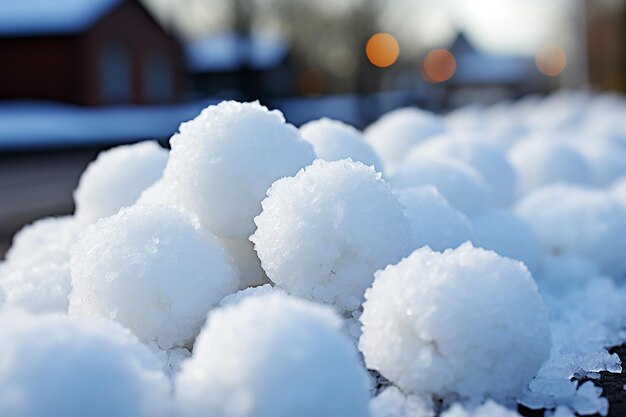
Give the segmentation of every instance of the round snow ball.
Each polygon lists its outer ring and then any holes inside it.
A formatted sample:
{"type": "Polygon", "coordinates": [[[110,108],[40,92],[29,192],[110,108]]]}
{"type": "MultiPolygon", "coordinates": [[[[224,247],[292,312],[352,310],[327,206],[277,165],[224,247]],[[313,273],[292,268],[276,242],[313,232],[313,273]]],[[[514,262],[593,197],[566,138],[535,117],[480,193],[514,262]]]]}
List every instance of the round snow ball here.
{"type": "Polygon", "coordinates": [[[329,162],[316,160],[312,165],[299,172],[296,176],[282,179],[274,183],[268,192],[268,196],[262,203],[263,211],[255,220],[258,230],[250,237],[268,276],[277,286],[291,294],[333,305],[340,311],[351,311],[360,307],[365,290],[371,283],[375,271],[397,261],[410,252],[411,237],[410,225],[397,198],[392,193],[390,187],[373,168],[348,160],[329,162]]]}
{"type": "Polygon", "coordinates": [[[370,413],[372,417],[436,417],[435,408],[432,399],[426,396],[405,395],[396,387],[390,386],[370,401],[370,413]]]}
{"type": "Polygon", "coordinates": [[[31,316],[23,313],[5,311],[0,316],[0,332],[3,338],[0,348],[2,363],[0,370],[0,415],[15,417],[48,417],[52,416],[75,417],[91,416],[96,417],[124,416],[137,417],[170,416],[172,408],[169,382],[163,373],[156,357],[129,332],[116,324],[105,321],[81,319],[58,315],[31,316]]]}
{"type": "Polygon", "coordinates": [[[622,206],[610,193],[572,185],[554,185],[539,189],[525,197],[516,207],[517,213],[529,223],[544,250],[553,254],[568,254],[583,257],[598,265],[603,272],[615,278],[625,277],[626,273],[626,260],[621,250],[626,247],[626,207],[622,206]]]}
{"type": "Polygon", "coordinates": [[[6,295],[6,304],[12,306],[18,306],[27,310],[38,313],[55,312],[66,313],[68,309],[68,297],[71,290],[71,281],[69,267],[69,256],[70,248],[75,240],[78,229],[77,224],[71,216],[42,219],[21,229],[14,237],[13,244],[7,253],[7,259],[0,268],[0,286],[6,295]]]}
{"type": "Polygon", "coordinates": [[[532,276],[521,262],[502,257],[493,252],[475,248],[469,242],[456,249],[438,253],[426,247],[416,251],[396,265],[391,265],[377,273],[373,286],[366,292],[361,319],[363,332],[359,344],[364,356],[367,367],[377,371],[407,393],[434,394],[441,397],[455,395],[473,401],[489,397],[502,400],[514,398],[536,373],[550,353],[551,341],[547,313],[532,276]]]}
{"type": "Polygon", "coordinates": [[[488,208],[490,196],[487,186],[478,172],[470,166],[460,161],[445,157],[430,157],[418,156],[405,161],[390,179],[390,181],[394,187],[401,188],[417,187],[426,185],[435,186],[440,193],[458,210],[470,217],[480,214],[488,208]]]}
{"type": "Polygon", "coordinates": [[[494,204],[501,207],[507,207],[513,204],[516,196],[515,192],[517,180],[515,172],[513,168],[506,158],[505,152],[484,139],[467,138],[457,135],[458,136],[443,135],[413,147],[409,155],[409,159],[421,155],[438,155],[450,157],[461,161],[473,167],[481,176],[489,188],[494,204]]]}
{"type": "Polygon", "coordinates": [[[70,265],[73,289],[70,298],[69,314],[96,317],[103,317],[116,321],[130,329],[145,343],[154,341],[163,349],[187,346],[193,341],[203,323],[210,308],[218,303],[226,295],[235,291],[238,283],[236,271],[231,265],[225,251],[214,236],[196,226],[184,215],[174,209],[163,206],[138,205],[121,210],[117,215],[101,220],[81,234],[71,253],[70,265]]]}
{"type": "Polygon", "coordinates": [[[408,152],[414,145],[445,131],[445,126],[441,118],[433,113],[415,108],[403,108],[388,113],[372,124],[364,132],[365,137],[382,161],[385,170],[394,170],[402,161],[408,152]]]}
{"type": "Polygon", "coordinates": [[[413,248],[419,248],[426,245],[434,250],[441,251],[450,248],[454,248],[466,241],[472,239],[472,226],[469,220],[461,213],[451,206],[445,198],[432,185],[414,188],[408,188],[397,191],[400,201],[405,207],[405,214],[411,223],[412,239],[413,248]]]}
{"type": "Polygon", "coordinates": [[[441,417],[522,417],[517,411],[506,408],[491,400],[487,400],[484,404],[479,406],[472,410],[464,408],[461,404],[457,403],[441,414],[441,417]]]}
{"type": "Polygon", "coordinates": [[[76,207],[76,218],[83,223],[92,223],[101,218],[110,216],[118,212],[120,208],[134,204],[140,196],[143,191],[157,181],[162,175],[168,159],[168,151],[155,142],[147,141],[135,144],[120,146],[100,153],[95,161],[90,164],[82,175],[77,188],[74,193],[74,199],[76,207]]]}
{"type": "Polygon", "coordinates": [[[368,376],[361,364],[354,346],[341,329],[342,321],[330,308],[276,293],[263,296],[247,298],[235,305],[213,310],[195,345],[192,358],[184,363],[176,379],[176,393],[179,412],[182,417],[218,416],[227,417],[342,417],[347,416],[368,417],[369,383],[368,376]]]}
{"type": "Polygon", "coordinates": [[[495,210],[483,214],[473,220],[474,234],[473,243],[477,246],[485,249],[492,250],[501,255],[510,258],[522,261],[531,272],[535,273],[540,269],[541,259],[541,252],[539,243],[534,233],[529,224],[513,212],[504,210],[495,210]]]}
{"type": "Polygon", "coordinates": [[[255,231],[253,218],[261,212],[261,202],[272,183],[282,177],[293,175],[316,158],[312,146],[301,138],[297,128],[286,123],[282,113],[276,110],[271,111],[257,102],[247,103],[226,101],[205,109],[194,119],[181,125],[180,132],[172,138],[170,159],[164,173],[163,192],[151,192],[150,201],[173,205],[197,217],[203,225],[220,238],[237,239],[246,239],[255,231]]]}
{"type": "Polygon", "coordinates": [[[328,161],[335,161],[348,158],[374,167],[377,171],[381,171],[382,166],[378,157],[359,131],[354,127],[340,121],[327,118],[323,118],[306,123],[300,127],[300,132],[303,138],[312,144],[318,158],[328,161]]]}
{"type": "Polygon", "coordinates": [[[534,189],[547,185],[559,182],[569,182],[583,184],[591,183],[592,173],[585,159],[572,147],[544,137],[538,137],[522,141],[509,150],[508,155],[509,160],[517,172],[518,180],[518,194],[523,195],[534,189]]]}

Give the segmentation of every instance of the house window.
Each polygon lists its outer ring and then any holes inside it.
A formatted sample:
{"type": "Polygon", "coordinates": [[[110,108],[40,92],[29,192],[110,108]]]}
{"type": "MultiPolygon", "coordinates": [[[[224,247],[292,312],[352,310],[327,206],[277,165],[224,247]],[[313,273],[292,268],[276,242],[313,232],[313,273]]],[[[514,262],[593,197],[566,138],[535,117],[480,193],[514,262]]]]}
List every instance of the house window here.
{"type": "Polygon", "coordinates": [[[154,50],[146,53],[144,61],[143,78],[143,89],[144,99],[148,102],[160,102],[171,101],[173,97],[173,72],[171,63],[167,54],[161,50],[154,50]]]}
{"type": "Polygon", "coordinates": [[[131,69],[131,58],[129,49],[124,43],[117,41],[113,41],[105,44],[101,50],[99,67],[100,71],[100,91],[103,101],[107,103],[121,103],[130,102],[132,97],[131,69]]]}

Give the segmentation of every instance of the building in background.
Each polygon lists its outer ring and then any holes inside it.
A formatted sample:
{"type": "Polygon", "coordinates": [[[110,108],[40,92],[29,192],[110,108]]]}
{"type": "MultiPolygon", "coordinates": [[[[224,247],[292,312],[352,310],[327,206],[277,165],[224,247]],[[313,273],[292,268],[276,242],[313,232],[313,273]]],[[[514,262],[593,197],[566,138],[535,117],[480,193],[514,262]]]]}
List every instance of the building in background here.
{"type": "Polygon", "coordinates": [[[171,103],[180,100],[184,81],[184,65],[182,48],[177,40],[169,34],[137,0],[30,0],[0,2],[0,54],[2,61],[0,68],[0,99],[52,100],[90,106],[117,104],[142,104],[171,103]]]}
{"type": "Polygon", "coordinates": [[[193,97],[232,97],[244,99],[261,99],[292,96],[295,92],[294,70],[288,45],[285,39],[274,35],[258,33],[238,33],[234,30],[210,35],[188,42],[185,47],[186,64],[190,77],[190,91],[193,97]]]}

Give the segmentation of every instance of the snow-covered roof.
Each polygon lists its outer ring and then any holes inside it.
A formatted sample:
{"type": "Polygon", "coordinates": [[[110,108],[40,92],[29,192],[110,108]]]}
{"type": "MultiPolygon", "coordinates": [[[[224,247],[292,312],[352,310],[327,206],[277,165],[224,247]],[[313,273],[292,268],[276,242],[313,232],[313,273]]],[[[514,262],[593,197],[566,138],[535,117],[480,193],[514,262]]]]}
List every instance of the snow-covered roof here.
{"type": "Polygon", "coordinates": [[[0,0],[0,37],[15,36],[30,36],[54,34],[70,34],[79,32],[87,28],[99,18],[124,0],[0,0]]]}
{"type": "Polygon", "coordinates": [[[288,51],[287,43],[280,37],[267,34],[255,33],[249,36],[239,35],[233,32],[224,32],[189,42],[185,47],[185,53],[188,68],[193,72],[230,71],[239,69],[247,62],[252,69],[269,69],[281,63],[288,51]]]}

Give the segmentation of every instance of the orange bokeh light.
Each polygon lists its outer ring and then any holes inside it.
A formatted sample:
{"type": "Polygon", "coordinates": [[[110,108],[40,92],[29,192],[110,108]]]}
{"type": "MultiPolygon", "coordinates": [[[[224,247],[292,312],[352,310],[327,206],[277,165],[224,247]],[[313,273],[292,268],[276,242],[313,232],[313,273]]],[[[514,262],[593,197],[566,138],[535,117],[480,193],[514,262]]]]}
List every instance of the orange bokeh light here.
{"type": "Polygon", "coordinates": [[[538,69],[543,75],[555,77],[561,74],[567,65],[567,56],[564,50],[559,45],[551,44],[543,47],[538,50],[535,57],[535,62],[538,69]]]}
{"type": "Polygon", "coordinates": [[[455,74],[457,66],[455,57],[450,51],[443,49],[436,49],[429,52],[425,57],[423,63],[423,67],[424,75],[427,80],[428,81],[436,83],[444,82],[450,79],[455,74]]]}
{"type": "Polygon", "coordinates": [[[391,35],[387,33],[377,33],[369,39],[366,45],[366,54],[369,61],[375,66],[383,68],[391,66],[397,61],[400,50],[397,40],[391,35]]]}

